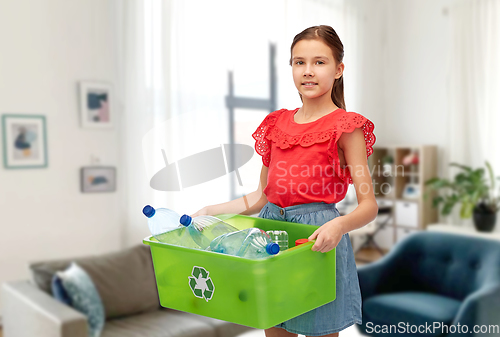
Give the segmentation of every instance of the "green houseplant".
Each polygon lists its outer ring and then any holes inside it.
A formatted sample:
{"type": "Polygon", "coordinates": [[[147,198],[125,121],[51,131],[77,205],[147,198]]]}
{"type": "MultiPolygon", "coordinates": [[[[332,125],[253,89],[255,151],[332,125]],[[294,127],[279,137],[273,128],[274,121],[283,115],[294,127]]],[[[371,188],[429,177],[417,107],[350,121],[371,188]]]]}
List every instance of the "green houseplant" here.
{"type": "MultiPolygon", "coordinates": [[[[496,194],[495,179],[491,165],[486,160],[486,166],[489,178],[485,177],[485,168],[473,169],[467,166],[451,162],[450,166],[459,167],[462,171],[456,174],[453,181],[446,179],[434,177],[424,183],[430,187],[430,190],[441,191],[441,194],[433,197],[433,207],[438,207],[442,204],[441,215],[449,215],[454,207],[457,203],[461,203],[460,217],[466,219],[473,216],[475,227],[480,231],[489,232],[493,230],[496,220],[496,214],[500,207],[500,198],[496,194]]],[[[425,196],[428,197],[428,192],[425,196]]]]}

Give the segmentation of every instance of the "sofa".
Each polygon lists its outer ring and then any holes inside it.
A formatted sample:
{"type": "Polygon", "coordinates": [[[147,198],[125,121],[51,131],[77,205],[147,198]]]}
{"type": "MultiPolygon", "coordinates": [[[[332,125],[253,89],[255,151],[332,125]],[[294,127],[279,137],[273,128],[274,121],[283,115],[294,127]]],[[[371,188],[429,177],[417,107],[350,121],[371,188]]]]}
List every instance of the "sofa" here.
{"type": "Polygon", "coordinates": [[[139,245],[119,252],[89,257],[51,261],[32,262],[29,266],[33,279],[3,283],[2,288],[2,309],[4,337],[88,337],[87,317],[70,306],[55,299],[52,295],[51,282],[55,273],[65,269],[74,261],[89,275],[99,294],[103,305],[106,319],[101,337],[132,337],[137,336],[160,337],[188,336],[227,337],[236,336],[253,328],[197,315],[160,307],[149,246],[139,245]]]}
{"type": "Polygon", "coordinates": [[[358,327],[362,333],[373,336],[447,336],[451,335],[470,336],[500,336],[500,241],[449,233],[428,232],[424,231],[410,235],[400,242],[383,258],[373,263],[358,267],[358,273],[363,304],[363,324],[358,327]],[[477,324],[478,330],[473,332],[477,324]]]}

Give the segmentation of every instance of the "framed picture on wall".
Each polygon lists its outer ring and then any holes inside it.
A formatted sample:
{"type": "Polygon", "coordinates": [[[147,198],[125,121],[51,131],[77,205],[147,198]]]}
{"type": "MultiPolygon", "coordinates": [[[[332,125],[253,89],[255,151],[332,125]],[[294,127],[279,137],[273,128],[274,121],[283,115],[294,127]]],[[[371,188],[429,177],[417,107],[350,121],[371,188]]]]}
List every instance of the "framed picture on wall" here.
{"type": "Polygon", "coordinates": [[[91,167],[81,167],[81,192],[86,193],[109,192],[114,192],[116,189],[116,167],[109,167],[93,166],[91,167]]]}
{"type": "Polygon", "coordinates": [[[44,115],[28,115],[4,114],[2,117],[3,147],[4,167],[8,169],[39,168],[45,168],[48,164],[46,133],[46,120],[44,115]]]}
{"type": "Polygon", "coordinates": [[[113,112],[114,108],[112,88],[110,84],[102,82],[93,82],[83,81],[79,83],[80,99],[80,114],[81,126],[84,128],[90,128],[101,129],[112,128],[114,119],[113,112]]]}

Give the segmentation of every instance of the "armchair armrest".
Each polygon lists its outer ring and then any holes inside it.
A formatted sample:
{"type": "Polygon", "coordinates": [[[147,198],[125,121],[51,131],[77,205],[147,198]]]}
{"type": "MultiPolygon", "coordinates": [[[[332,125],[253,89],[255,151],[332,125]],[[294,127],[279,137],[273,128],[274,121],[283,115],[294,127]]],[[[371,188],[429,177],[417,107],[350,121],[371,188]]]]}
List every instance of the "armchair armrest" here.
{"type": "Polygon", "coordinates": [[[48,294],[40,290],[35,285],[27,281],[21,281],[4,283],[1,288],[3,301],[2,307],[4,335],[11,337],[33,336],[42,337],[88,337],[87,317],[72,308],[61,303],[53,298],[48,294]]]}
{"type": "Polygon", "coordinates": [[[385,284],[385,279],[391,275],[390,270],[394,268],[397,263],[398,253],[399,255],[398,249],[392,249],[389,253],[377,261],[361,266],[357,268],[360,287],[362,298],[364,300],[376,294],[380,294],[381,290],[381,285],[385,284]]]}
{"type": "Polygon", "coordinates": [[[468,326],[468,334],[460,334],[463,336],[479,336],[483,337],[490,336],[499,336],[500,332],[500,283],[489,283],[465,298],[454,320],[453,325],[458,325],[458,323],[468,326]],[[477,331],[475,334],[473,330],[475,325],[484,326],[483,329],[489,328],[488,332],[477,331]]]}

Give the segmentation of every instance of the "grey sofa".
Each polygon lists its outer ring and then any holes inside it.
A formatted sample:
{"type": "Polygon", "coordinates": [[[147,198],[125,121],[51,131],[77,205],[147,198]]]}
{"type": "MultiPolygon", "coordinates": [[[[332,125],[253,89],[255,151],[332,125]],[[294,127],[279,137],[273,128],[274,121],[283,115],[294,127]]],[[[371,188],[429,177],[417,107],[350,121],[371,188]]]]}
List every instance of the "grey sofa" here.
{"type": "Polygon", "coordinates": [[[102,337],[142,336],[153,337],[189,336],[226,337],[237,336],[252,328],[210,318],[160,307],[149,246],[140,245],[120,252],[83,258],[32,263],[30,269],[34,279],[3,283],[2,288],[2,309],[4,337],[88,337],[86,316],[55,299],[51,294],[50,282],[55,272],[64,269],[73,261],[79,264],[91,277],[100,295],[105,309],[106,321],[102,337]]]}

